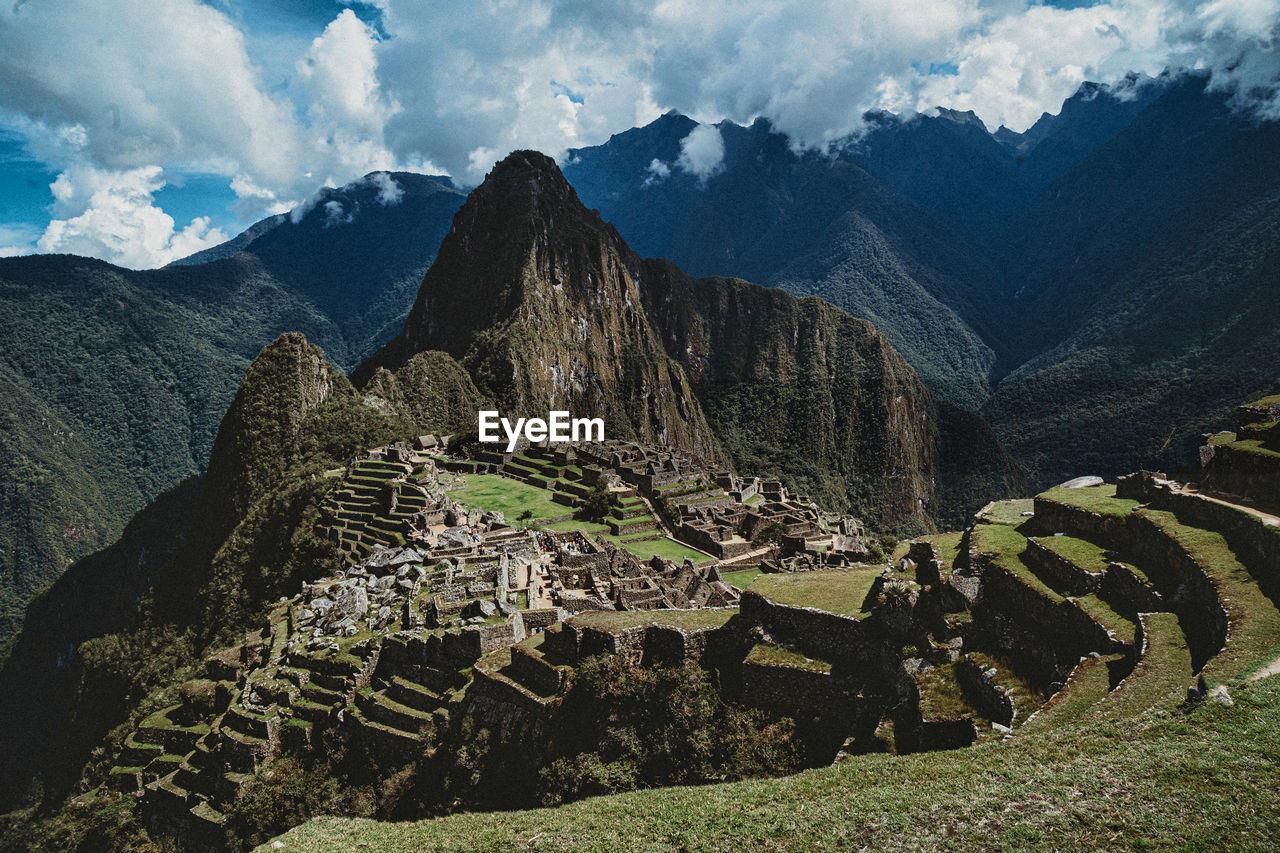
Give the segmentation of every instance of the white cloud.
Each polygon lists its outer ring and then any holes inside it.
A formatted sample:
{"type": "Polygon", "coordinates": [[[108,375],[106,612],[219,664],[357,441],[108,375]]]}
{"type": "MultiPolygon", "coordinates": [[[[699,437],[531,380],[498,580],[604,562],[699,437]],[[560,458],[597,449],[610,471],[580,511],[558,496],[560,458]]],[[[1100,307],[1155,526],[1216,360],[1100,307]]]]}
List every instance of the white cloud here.
{"type": "Polygon", "coordinates": [[[101,258],[123,266],[137,269],[154,268],[226,241],[227,237],[220,229],[212,227],[207,217],[198,217],[180,230],[176,230],[173,218],[154,205],[152,194],[165,185],[160,167],[151,166],[117,172],[84,167],[60,174],[53,185],[55,217],[37,241],[36,250],[42,253],[67,253],[101,258]]]}
{"type": "Polygon", "coordinates": [[[652,160],[647,169],[647,176],[643,182],[643,186],[647,187],[657,182],[660,182],[669,177],[671,171],[670,166],[656,158],[652,160]]]}
{"type": "Polygon", "coordinates": [[[379,189],[377,201],[384,206],[394,206],[402,200],[404,195],[404,190],[388,172],[376,172],[368,176],[369,182],[379,189]]]}
{"type": "MultiPolygon", "coordinates": [[[[153,166],[226,175],[245,220],[281,211],[309,198],[321,186],[343,185],[373,171],[408,169],[449,173],[464,183],[478,182],[496,161],[515,148],[535,148],[555,156],[676,109],[706,124],[766,117],[798,146],[821,147],[861,129],[865,110],[925,111],[936,105],[975,110],[986,123],[1023,129],[1046,111],[1055,112],[1084,79],[1111,81],[1132,70],[1155,75],[1168,66],[1210,69],[1212,84],[1263,117],[1280,118],[1279,0],[1112,0],[1069,10],[1018,0],[565,0],[418,3],[410,0],[376,0],[381,14],[376,32],[346,8],[319,29],[272,39],[269,27],[253,31],[248,5],[228,1],[216,7],[193,0],[63,0],[0,5],[0,120],[27,133],[34,154],[58,171],[93,169],[120,174],[153,166]]],[[[699,130],[674,164],[704,178],[718,161],[711,130],[699,130]]]]}
{"type": "Polygon", "coordinates": [[[680,168],[698,178],[700,182],[704,182],[723,168],[724,154],[724,141],[719,129],[713,125],[697,125],[681,142],[681,151],[676,163],[680,168]]]}

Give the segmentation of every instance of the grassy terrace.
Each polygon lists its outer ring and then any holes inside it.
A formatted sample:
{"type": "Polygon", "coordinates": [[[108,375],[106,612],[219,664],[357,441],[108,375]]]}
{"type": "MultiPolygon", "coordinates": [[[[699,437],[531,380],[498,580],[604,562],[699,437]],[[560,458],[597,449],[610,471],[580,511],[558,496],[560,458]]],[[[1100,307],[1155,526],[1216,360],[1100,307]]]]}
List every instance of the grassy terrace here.
{"type": "Polygon", "coordinates": [[[1171,613],[1147,614],[1145,621],[1147,644],[1146,652],[1138,662],[1134,671],[1092,710],[1111,720],[1135,716],[1169,696],[1184,696],[1186,687],[1193,679],[1191,655],[1176,616],[1171,613]]]}
{"type": "Polygon", "coordinates": [[[739,589],[747,589],[755,579],[762,574],[761,570],[757,568],[751,568],[735,571],[721,572],[721,578],[727,583],[739,589]]]}
{"type": "Polygon", "coordinates": [[[502,511],[509,524],[519,527],[527,527],[540,520],[564,517],[572,512],[571,508],[552,502],[552,491],[496,474],[466,474],[464,487],[449,492],[450,497],[467,506],[490,511],[502,511]],[[520,521],[520,515],[527,510],[533,514],[530,519],[520,521]]]}
{"type": "Polygon", "coordinates": [[[992,554],[992,562],[997,566],[1012,574],[1038,593],[1056,603],[1064,601],[1064,597],[1047,585],[1025,565],[1020,556],[1026,548],[1026,538],[1013,527],[1006,524],[979,524],[974,527],[972,538],[972,547],[977,552],[992,554]]]}
{"type": "Polygon", "coordinates": [[[1124,656],[1118,654],[1105,657],[1088,658],[1076,667],[1063,689],[1049,699],[1018,731],[1025,733],[1045,732],[1081,719],[1091,706],[1108,695],[1110,684],[1109,664],[1120,660],[1124,656]]]}
{"type": "Polygon", "coordinates": [[[963,534],[959,532],[950,532],[921,538],[932,543],[941,563],[941,573],[944,580],[949,576],[954,567],[955,562],[959,554],[963,534]]]}
{"type": "MultiPolygon", "coordinates": [[[[1038,577],[1024,562],[1021,555],[1027,548],[1027,539],[1013,527],[1006,524],[980,524],[975,526],[973,534],[973,545],[981,552],[993,553],[993,563],[1016,576],[1024,583],[1045,597],[1055,602],[1062,602],[1064,597],[1038,577]]],[[[1104,601],[1094,593],[1073,598],[1078,606],[1103,627],[1115,632],[1118,639],[1128,641],[1132,639],[1135,627],[1133,622],[1118,614],[1104,601]]],[[[1059,539],[1067,537],[1047,537],[1043,542],[1049,539],[1059,539]]],[[[1079,540],[1075,540],[1083,546],[1090,544],[1079,540]]]]}
{"type": "Polygon", "coordinates": [[[1069,536],[1056,536],[1034,537],[1038,543],[1086,571],[1097,573],[1106,571],[1108,564],[1103,555],[1105,549],[1089,541],[1069,536]]]}
{"type": "Polygon", "coordinates": [[[862,605],[874,582],[881,572],[880,567],[869,567],[796,573],[763,574],[752,583],[751,591],[779,604],[814,608],[856,617],[862,617],[862,605]]]}
{"type": "Polygon", "coordinates": [[[1034,511],[1034,503],[1032,499],[998,500],[987,513],[985,517],[994,523],[1015,525],[1027,520],[1021,513],[1034,511]]]}
{"type": "Polygon", "coordinates": [[[967,701],[956,679],[954,663],[948,663],[917,675],[915,679],[920,695],[920,711],[924,720],[934,720],[957,719],[968,716],[982,717],[967,701]]]}
{"type": "Polygon", "coordinates": [[[1127,643],[1133,639],[1136,626],[1132,621],[1119,614],[1096,594],[1092,593],[1074,598],[1075,603],[1092,618],[1104,627],[1115,632],[1116,638],[1127,643]]]}
{"type": "Polygon", "coordinates": [[[632,627],[657,625],[688,629],[722,626],[739,613],[736,608],[715,609],[628,611],[591,611],[577,614],[568,621],[576,626],[598,628],[604,630],[617,630],[632,627]]]}
{"type": "Polygon", "coordinates": [[[1230,449],[1275,458],[1280,458],[1280,452],[1263,446],[1262,440],[1256,439],[1236,439],[1233,433],[1224,435],[1217,435],[1210,438],[1209,443],[1215,445],[1229,447],[1230,449]]]}
{"type": "Polygon", "coordinates": [[[696,563],[710,559],[708,555],[688,547],[666,536],[654,539],[637,539],[626,536],[619,536],[612,534],[607,526],[580,520],[566,520],[545,525],[539,525],[544,529],[556,532],[568,532],[580,529],[590,540],[600,535],[607,541],[634,554],[639,558],[647,560],[656,554],[679,563],[688,557],[696,563]]]}
{"type": "Polygon", "coordinates": [[[1230,635],[1227,644],[1204,668],[1203,673],[1207,680],[1226,681],[1239,675],[1247,665],[1263,655],[1274,655],[1280,643],[1280,613],[1259,587],[1245,566],[1241,564],[1222,536],[1216,532],[1182,525],[1173,513],[1145,508],[1139,511],[1156,524],[1210,574],[1217,584],[1231,623],[1230,635]]]}
{"type": "Polygon", "coordinates": [[[744,661],[746,663],[774,666],[784,666],[817,673],[830,673],[831,666],[830,662],[810,658],[773,643],[758,643],[750,651],[744,661]]]}
{"type": "Polygon", "coordinates": [[[1098,514],[1125,517],[1138,506],[1138,502],[1131,499],[1115,497],[1116,488],[1114,483],[1102,486],[1070,489],[1054,488],[1040,494],[1037,498],[1075,507],[1098,514]]]}
{"type": "Polygon", "coordinates": [[[412,824],[321,817],[282,836],[283,850],[303,852],[366,848],[389,852],[425,850],[456,851],[525,850],[616,853],[623,850],[788,851],[801,849],[1018,850],[1106,849],[1273,850],[1280,821],[1280,676],[1233,688],[1234,707],[1204,705],[1184,715],[1168,702],[1132,721],[1095,721],[1005,742],[993,741],[963,750],[907,756],[865,755],[789,777],[687,788],[649,790],[582,801],[554,809],[469,813],[412,824]]]}

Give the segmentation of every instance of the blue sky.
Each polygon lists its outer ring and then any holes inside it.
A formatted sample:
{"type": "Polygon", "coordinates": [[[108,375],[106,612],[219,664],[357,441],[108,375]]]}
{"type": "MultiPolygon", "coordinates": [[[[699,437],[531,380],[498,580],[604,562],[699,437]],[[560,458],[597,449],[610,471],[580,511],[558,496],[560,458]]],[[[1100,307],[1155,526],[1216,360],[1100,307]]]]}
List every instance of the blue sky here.
{"type": "MultiPolygon", "coordinates": [[[[0,256],[51,250],[91,255],[136,268],[156,266],[229,238],[255,220],[302,202],[320,186],[344,184],[381,168],[447,173],[464,185],[477,183],[494,161],[516,147],[534,147],[555,156],[676,109],[705,123],[766,117],[799,147],[818,147],[858,132],[867,109],[909,113],[939,106],[975,111],[993,130],[1001,124],[1020,130],[1059,106],[1085,78],[1105,82],[1133,71],[1154,75],[1169,67],[1201,67],[1261,118],[1280,118],[1279,0],[1119,0],[1041,3],[1022,0],[488,0],[320,0],[21,0],[0,5],[0,256]]],[[[687,146],[710,171],[718,142],[704,132],[687,146]]]]}

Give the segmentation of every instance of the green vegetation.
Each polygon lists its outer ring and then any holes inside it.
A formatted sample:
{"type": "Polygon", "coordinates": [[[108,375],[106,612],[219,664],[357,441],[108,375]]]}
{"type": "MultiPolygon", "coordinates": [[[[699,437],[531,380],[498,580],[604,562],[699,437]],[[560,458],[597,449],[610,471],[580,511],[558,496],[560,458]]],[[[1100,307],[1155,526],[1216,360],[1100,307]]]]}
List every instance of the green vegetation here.
{"type": "Polygon", "coordinates": [[[721,577],[725,582],[739,589],[747,589],[755,579],[762,574],[760,568],[752,568],[734,571],[721,571],[721,577]]]}
{"type": "Polygon", "coordinates": [[[1056,502],[1088,511],[1123,518],[1138,506],[1138,502],[1132,499],[1116,497],[1116,487],[1113,483],[1100,486],[1068,489],[1060,488],[1052,488],[1038,495],[1038,499],[1056,502]]]}
{"type": "Polygon", "coordinates": [[[1280,763],[1266,758],[1280,750],[1280,677],[1231,688],[1235,707],[1203,705],[1185,715],[1167,703],[1135,720],[1090,722],[989,743],[962,750],[905,756],[865,755],[789,777],[709,786],[634,792],[546,810],[474,813],[415,823],[386,823],[320,817],[284,835],[285,849],[313,853],[365,845],[391,853],[421,849],[484,850],[517,848],[536,836],[539,849],[583,853],[638,849],[819,849],[839,842],[853,849],[1016,849],[1020,850],[1111,849],[1121,840],[1134,848],[1267,850],[1280,832],[1280,763]]]}
{"type": "Polygon", "coordinates": [[[487,511],[502,511],[510,524],[523,527],[532,525],[541,519],[562,518],[570,514],[571,509],[553,501],[551,491],[497,474],[467,474],[463,488],[450,491],[450,497],[465,505],[481,508],[487,511]],[[531,513],[527,520],[520,520],[526,511],[531,513]]]}
{"type": "Polygon", "coordinates": [[[1191,654],[1176,616],[1171,613],[1146,614],[1142,621],[1145,629],[1146,649],[1133,672],[1129,675],[1092,710],[1110,720],[1131,718],[1162,701],[1183,696],[1193,676],[1191,654]]]}
{"type": "Polygon", "coordinates": [[[1232,624],[1228,643],[1201,671],[1206,679],[1224,682],[1235,677],[1248,665],[1280,645],[1280,614],[1275,605],[1262,591],[1246,567],[1242,564],[1221,534],[1214,531],[1183,525],[1173,513],[1144,508],[1138,511],[1153,522],[1205,569],[1214,581],[1232,624]]]}
{"type": "Polygon", "coordinates": [[[965,697],[956,678],[954,662],[933,667],[933,668],[914,677],[920,696],[920,711],[923,720],[945,720],[979,716],[965,697]]]}
{"type": "Polygon", "coordinates": [[[831,664],[826,661],[809,658],[802,654],[785,648],[774,643],[757,643],[746,656],[743,663],[771,666],[784,666],[807,671],[821,673],[831,673],[831,664]]]}
{"type": "Polygon", "coordinates": [[[752,583],[751,591],[777,603],[825,610],[835,613],[858,617],[863,615],[862,606],[874,582],[881,572],[879,567],[830,570],[796,573],[763,574],[752,583]]]}
{"type": "Polygon", "coordinates": [[[992,563],[1014,575],[1023,583],[1044,597],[1055,603],[1059,603],[1064,600],[1063,596],[1044,583],[1022,560],[1021,555],[1026,549],[1026,538],[1013,527],[1003,524],[978,524],[974,528],[971,540],[971,548],[977,553],[988,553],[992,555],[992,563]]]}
{"type": "Polygon", "coordinates": [[[617,658],[596,657],[579,664],[574,686],[564,701],[565,731],[572,733],[562,755],[540,772],[540,800],[549,805],[590,796],[661,785],[684,785],[768,775],[799,769],[801,759],[791,720],[773,721],[761,712],[727,706],[712,685],[710,674],[695,666],[650,669],[631,665],[617,658]]]}
{"type": "Polygon", "coordinates": [[[996,500],[984,518],[995,524],[1018,525],[1027,520],[1021,513],[1034,511],[1034,501],[1029,499],[996,500]]]}
{"type": "Polygon", "coordinates": [[[1089,541],[1070,536],[1048,536],[1035,538],[1036,542],[1084,570],[1093,573],[1105,572],[1109,562],[1103,555],[1105,549],[1089,541]]]}

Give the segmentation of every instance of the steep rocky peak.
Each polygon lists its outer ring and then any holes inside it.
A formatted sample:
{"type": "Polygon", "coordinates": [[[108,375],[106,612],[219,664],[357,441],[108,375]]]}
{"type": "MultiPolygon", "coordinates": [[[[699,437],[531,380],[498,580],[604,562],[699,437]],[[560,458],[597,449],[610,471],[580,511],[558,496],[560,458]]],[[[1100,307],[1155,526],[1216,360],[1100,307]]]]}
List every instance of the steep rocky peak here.
{"type": "Polygon", "coordinates": [[[212,449],[206,480],[204,515],[212,541],[219,541],[241,520],[252,502],[262,495],[285,464],[302,427],[303,421],[335,393],[355,393],[345,375],[325,359],[323,351],[300,333],[289,332],[267,345],[247,368],[239,388],[222,421],[212,449]]]}

